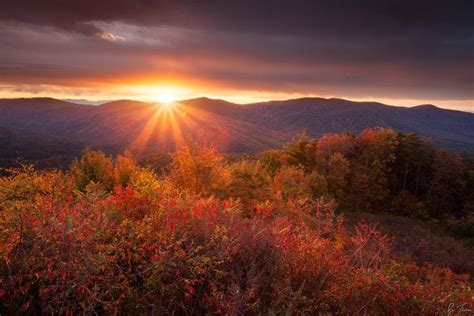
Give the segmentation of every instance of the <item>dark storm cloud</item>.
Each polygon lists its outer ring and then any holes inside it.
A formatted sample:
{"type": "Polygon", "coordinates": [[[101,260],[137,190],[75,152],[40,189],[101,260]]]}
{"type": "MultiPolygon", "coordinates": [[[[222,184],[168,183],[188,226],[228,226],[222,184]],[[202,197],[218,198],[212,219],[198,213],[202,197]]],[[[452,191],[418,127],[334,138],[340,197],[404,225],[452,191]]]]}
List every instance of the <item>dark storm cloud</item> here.
{"type": "Polygon", "coordinates": [[[232,87],[337,94],[397,96],[416,98],[443,98],[472,100],[474,56],[474,1],[317,1],[313,0],[279,1],[136,1],[120,0],[46,1],[5,0],[0,3],[0,54],[0,74],[4,80],[15,81],[68,81],[106,78],[144,74],[150,76],[164,74],[194,77],[232,87]]]}
{"type": "Polygon", "coordinates": [[[303,0],[283,1],[279,0],[267,1],[242,0],[238,1],[206,0],[197,1],[193,0],[176,1],[168,0],[140,0],[136,1],[122,0],[87,0],[75,1],[53,0],[4,0],[0,6],[0,18],[9,20],[48,25],[64,29],[89,33],[91,29],[78,29],[79,25],[92,21],[120,21],[141,25],[167,25],[253,31],[284,34],[331,34],[363,36],[394,35],[406,35],[414,31],[424,30],[431,34],[441,32],[455,37],[468,35],[472,30],[473,1],[387,1],[379,0],[365,1],[339,0],[325,1],[303,0]]]}

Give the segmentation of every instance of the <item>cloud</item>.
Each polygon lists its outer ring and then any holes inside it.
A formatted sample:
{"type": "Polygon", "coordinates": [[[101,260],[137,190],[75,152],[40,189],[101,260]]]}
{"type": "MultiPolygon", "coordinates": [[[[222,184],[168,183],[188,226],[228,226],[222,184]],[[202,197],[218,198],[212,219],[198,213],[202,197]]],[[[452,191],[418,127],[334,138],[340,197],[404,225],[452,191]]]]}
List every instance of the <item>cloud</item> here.
{"type": "Polygon", "coordinates": [[[435,0],[431,1],[417,0],[406,2],[392,0],[384,1],[369,0],[353,1],[342,0],[324,1],[303,0],[283,1],[285,0],[261,1],[245,0],[235,1],[203,0],[199,1],[189,0],[178,1],[160,0],[101,0],[62,1],[52,0],[3,0],[0,6],[0,19],[5,20],[51,26],[61,29],[75,31],[91,35],[95,34],[96,28],[89,22],[98,21],[110,22],[114,21],[143,26],[169,26],[189,28],[229,30],[238,32],[243,31],[271,34],[304,34],[309,36],[321,34],[356,37],[405,36],[415,33],[439,33],[456,37],[471,32],[473,24],[472,20],[473,2],[468,0],[453,0],[448,5],[445,1],[435,0]]]}
{"type": "Polygon", "coordinates": [[[125,38],[119,35],[114,34],[109,32],[101,32],[96,34],[98,37],[104,40],[113,42],[118,41],[124,41],[125,39],[125,38]]]}
{"type": "Polygon", "coordinates": [[[4,0],[0,5],[0,82],[80,86],[162,82],[173,80],[200,86],[210,85],[224,89],[264,91],[352,96],[393,97],[428,99],[473,100],[474,34],[473,1],[409,1],[320,1],[306,0],[284,1],[192,1],[110,0],[56,1],[4,0]]]}

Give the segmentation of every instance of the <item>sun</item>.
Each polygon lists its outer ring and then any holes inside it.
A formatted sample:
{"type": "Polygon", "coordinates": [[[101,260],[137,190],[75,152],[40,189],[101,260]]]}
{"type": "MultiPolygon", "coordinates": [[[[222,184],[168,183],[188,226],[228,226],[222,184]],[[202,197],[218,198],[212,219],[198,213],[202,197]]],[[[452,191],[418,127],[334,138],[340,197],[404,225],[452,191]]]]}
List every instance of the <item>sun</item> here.
{"type": "Polygon", "coordinates": [[[160,103],[165,104],[169,104],[175,101],[176,99],[173,94],[172,94],[168,91],[162,91],[157,97],[157,99],[160,103]]]}

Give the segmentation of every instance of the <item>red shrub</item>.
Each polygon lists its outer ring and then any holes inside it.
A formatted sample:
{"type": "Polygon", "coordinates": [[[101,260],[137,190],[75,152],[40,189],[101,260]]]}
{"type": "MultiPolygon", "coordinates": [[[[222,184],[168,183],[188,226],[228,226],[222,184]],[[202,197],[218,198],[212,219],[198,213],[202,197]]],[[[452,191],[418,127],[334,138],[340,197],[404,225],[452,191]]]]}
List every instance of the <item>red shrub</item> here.
{"type": "Polygon", "coordinates": [[[54,191],[37,192],[24,201],[1,199],[0,228],[0,313],[89,314],[99,313],[148,314],[266,314],[270,313],[309,314],[438,314],[447,312],[449,304],[472,304],[472,294],[467,277],[453,274],[451,270],[397,262],[390,252],[388,237],[378,232],[375,226],[360,223],[354,233],[347,232],[342,224],[342,218],[335,215],[332,209],[307,201],[291,201],[275,206],[268,202],[256,206],[254,216],[245,216],[237,203],[215,199],[182,198],[177,192],[162,192],[152,199],[128,187],[119,187],[109,194],[92,191],[85,193],[74,192],[68,185],[54,191]]]}

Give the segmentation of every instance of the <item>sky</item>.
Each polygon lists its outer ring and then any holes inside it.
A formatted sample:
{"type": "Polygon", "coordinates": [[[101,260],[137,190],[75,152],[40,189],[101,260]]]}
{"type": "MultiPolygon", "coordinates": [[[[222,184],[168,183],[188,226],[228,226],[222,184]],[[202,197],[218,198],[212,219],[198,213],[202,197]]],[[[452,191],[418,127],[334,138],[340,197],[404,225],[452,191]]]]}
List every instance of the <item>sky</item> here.
{"type": "Polygon", "coordinates": [[[274,99],[288,99],[306,96],[335,97],[359,101],[366,100],[406,106],[430,103],[442,107],[474,112],[474,1],[423,1],[419,0],[405,1],[340,1],[294,0],[290,1],[158,0],[69,0],[1,0],[0,5],[0,97],[24,97],[47,96],[65,99],[105,100],[127,98],[144,100],[181,99],[204,96],[224,99],[239,103],[248,103],[274,99]]]}

